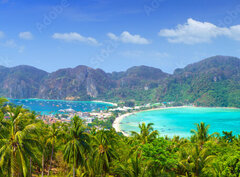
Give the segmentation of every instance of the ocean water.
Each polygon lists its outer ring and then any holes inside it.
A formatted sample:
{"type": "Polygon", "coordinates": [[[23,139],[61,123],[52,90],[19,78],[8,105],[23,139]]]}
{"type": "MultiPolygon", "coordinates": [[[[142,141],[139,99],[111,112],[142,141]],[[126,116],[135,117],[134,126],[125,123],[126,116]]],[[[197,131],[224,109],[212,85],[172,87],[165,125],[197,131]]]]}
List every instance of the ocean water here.
{"type": "Polygon", "coordinates": [[[72,101],[54,100],[34,99],[9,99],[10,102],[17,105],[23,105],[23,107],[40,113],[46,115],[50,114],[54,114],[59,113],[59,110],[64,109],[68,109],[70,108],[76,110],[74,111],[88,112],[100,109],[100,110],[104,110],[113,105],[109,104],[96,102],[86,101],[72,101]]]}
{"type": "Polygon", "coordinates": [[[140,112],[129,116],[123,119],[120,124],[120,129],[129,134],[131,131],[135,131],[139,132],[138,124],[143,122],[148,123],[154,123],[153,127],[160,132],[160,135],[163,136],[168,135],[166,136],[173,137],[174,135],[178,135],[181,137],[191,137],[190,129],[195,129],[195,123],[205,122],[205,123],[210,125],[210,130],[209,128],[210,133],[217,132],[221,134],[223,130],[224,131],[233,131],[233,134],[240,134],[240,109],[211,108],[205,108],[188,107],[184,108],[177,108],[165,109],[149,111],[140,112]]]}

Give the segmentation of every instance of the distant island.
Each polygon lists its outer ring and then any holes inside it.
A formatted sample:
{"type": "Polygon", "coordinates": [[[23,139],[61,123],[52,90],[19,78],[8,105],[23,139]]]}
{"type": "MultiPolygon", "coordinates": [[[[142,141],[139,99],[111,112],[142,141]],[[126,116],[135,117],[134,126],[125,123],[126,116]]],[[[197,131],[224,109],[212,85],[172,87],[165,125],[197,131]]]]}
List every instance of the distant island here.
{"type": "Polygon", "coordinates": [[[23,65],[9,68],[0,65],[0,95],[9,98],[34,98],[51,99],[80,100],[84,101],[91,100],[100,100],[112,102],[131,101],[139,103],[171,102],[178,106],[189,104],[193,104],[197,106],[203,106],[236,107],[240,107],[240,59],[235,57],[221,56],[214,56],[193,64],[188,65],[181,69],[176,69],[173,74],[164,73],[161,69],[145,66],[136,66],[128,69],[128,71],[107,73],[100,69],[94,69],[83,65],[72,68],[61,69],[51,73],[29,66],[23,65]]]}

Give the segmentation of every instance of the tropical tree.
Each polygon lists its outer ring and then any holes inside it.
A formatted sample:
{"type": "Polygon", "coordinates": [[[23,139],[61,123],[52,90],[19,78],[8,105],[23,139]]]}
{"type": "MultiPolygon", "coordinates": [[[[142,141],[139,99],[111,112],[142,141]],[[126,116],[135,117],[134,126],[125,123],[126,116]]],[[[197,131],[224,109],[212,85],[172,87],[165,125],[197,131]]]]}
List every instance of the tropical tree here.
{"type": "Polygon", "coordinates": [[[192,129],[191,132],[193,135],[192,140],[195,141],[199,142],[201,146],[207,141],[211,138],[215,136],[216,135],[220,135],[217,133],[209,134],[209,129],[210,125],[206,125],[206,124],[202,122],[199,124],[195,124],[197,129],[195,130],[192,129]]]}
{"type": "Polygon", "coordinates": [[[55,123],[53,123],[50,127],[50,129],[48,133],[47,142],[46,140],[47,145],[49,142],[52,146],[50,161],[48,172],[48,175],[47,176],[51,175],[50,174],[51,169],[52,165],[53,158],[54,154],[54,151],[55,145],[58,140],[61,136],[61,130],[59,126],[59,124],[55,123]]]}
{"type": "Polygon", "coordinates": [[[148,123],[147,125],[144,123],[140,124],[139,123],[140,133],[138,133],[134,131],[131,132],[133,136],[143,144],[145,144],[151,142],[155,139],[156,139],[159,134],[157,130],[153,130],[153,123],[148,123]]]}
{"type": "Polygon", "coordinates": [[[150,161],[149,168],[150,166],[151,172],[151,176],[158,176],[165,171],[169,172],[176,168],[177,160],[176,152],[178,148],[173,145],[174,143],[170,141],[166,140],[162,137],[159,137],[152,142],[147,144],[142,145],[141,149],[142,151],[142,158],[146,160],[150,161]]]}
{"type": "Polygon", "coordinates": [[[64,158],[67,162],[68,163],[72,165],[73,169],[73,177],[77,176],[76,175],[76,170],[79,166],[83,166],[85,161],[86,156],[85,156],[90,147],[89,145],[89,141],[90,141],[88,133],[86,133],[86,130],[81,119],[77,116],[74,116],[71,123],[70,128],[69,136],[67,138],[67,142],[64,149],[64,158]]]}
{"type": "MultiPolygon", "coordinates": [[[[183,174],[187,174],[189,176],[199,176],[203,174],[204,174],[205,171],[204,170],[208,167],[210,168],[212,160],[216,157],[215,155],[211,155],[208,148],[202,148],[200,147],[196,144],[190,143],[186,143],[188,144],[183,145],[181,149],[180,149],[178,153],[179,163],[179,168],[183,170],[183,174]]],[[[206,175],[209,176],[209,175],[210,174],[206,175]]]]}
{"type": "Polygon", "coordinates": [[[47,155],[49,144],[50,144],[48,140],[49,136],[49,127],[46,123],[45,125],[42,121],[41,125],[38,130],[39,137],[38,141],[39,139],[39,149],[41,153],[42,157],[42,177],[44,176],[45,166],[45,162],[47,155]]]}
{"type": "Polygon", "coordinates": [[[224,131],[222,132],[224,136],[221,138],[228,143],[232,143],[236,138],[233,134],[233,132],[232,131],[228,132],[226,131],[224,131]]]}
{"type": "Polygon", "coordinates": [[[114,168],[114,173],[122,177],[142,177],[147,176],[147,171],[149,166],[149,162],[143,163],[144,160],[143,159],[141,156],[139,158],[139,154],[137,151],[133,156],[129,158],[129,159],[126,163],[122,164],[119,163],[115,170],[114,168]]]}
{"type": "Polygon", "coordinates": [[[5,98],[0,97],[0,109],[3,107],[6,102],[7,102],[9,101],[5,98]]]}
{"type": "Polygon", "coordinates": [[[102,176],[106,176],[110,171],[110,164],[113,160],[118,158],[117,151],[116,153],[116,148],[118,144],[117,135],[115,131],[111,130],[99,130],[93,138],[92,141],[92,147],[93,151],[92,154],[94,159],[95,165],[95,171],[96,171],[102,176]]]}
{"type": "Polygon", "coordinates": [[[21,176],[19,175],[27,176],[30,164],[29,157],[37,161],[34,151],[34,145],[37,145],[37,139],[35,135],[36,133],[37,124],[32,122],[32,117],[29,121],[29,116],[31,113],[25,109],[20,106],[16,107],[8,106],[8,114],[9,120],[7,124],[1,119],[1,127],[5,132],[0,134],[0,167],[4,169],[8,174],[8,176],[21,176]]]}

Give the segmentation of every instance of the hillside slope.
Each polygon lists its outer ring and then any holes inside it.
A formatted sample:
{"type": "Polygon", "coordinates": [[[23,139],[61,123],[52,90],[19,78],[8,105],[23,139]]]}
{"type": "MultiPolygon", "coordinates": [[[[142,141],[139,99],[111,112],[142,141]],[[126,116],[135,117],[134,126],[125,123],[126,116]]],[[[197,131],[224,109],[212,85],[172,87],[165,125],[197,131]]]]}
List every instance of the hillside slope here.
{"type": "Polygon", "coordinates": [[[219,56],[215,56],[187,66],[182,69],[176,69],[174,73],[167,82],[167,85],[159,88],[156,94],[156,98],[160,100],[171,101],[177,101],[185,103],[194,103],[200,106],[236,106],[240,107],[240,59],[233,57],[219,56]]]}
{"type": "Polygon", "coordinates": [[[20,66],[10,68],[4,67],[0,67],[0,95],[3,96],[13,98],[30,98],[37,97],[40,85],[43,79],[48,76],[48,73],[42,70],[29,66],[22,65],[20,66]]]}
{"type": "Polygon", "coordinates": [[[101,94],[104,94],[108,90],[116,87],[116,85],[103,70],[99,69],[93,69],[89,67],[83,65],[73,68],[61,69],[57,71],[52,73],[45,79],[43,81],[40,87],[38,95],[40,98],[55,99],[64,99],[67,97],[75,97],[82,100],[88,100],[92,97],[94,98],[101,94]]]}
{"type": "Polygon", "coordinates": [[[160,69],[146,66],[138,66],[132,67],[125,71],[121,72],[106,73],[100,69],[95,69],[81,65],[74,68],[67,68],[58,70],[52,73],[49,73],[30,66],[20,66],[9,68],[0,66],[0,95],[12,98],[31,98],[35,97],[47,99],[65,99],[70,97],[79,100],[101,99],[110,101],[129,100],[133,100],[143,102],[161,102],[172,101],[185,104],[190,103],[201,106],[229,106],[240,107],[240,59],[235,57],[219,56],[215,56],[189,65],[184,68],[176,69],[172,75],[165,73],[160,69]]]}

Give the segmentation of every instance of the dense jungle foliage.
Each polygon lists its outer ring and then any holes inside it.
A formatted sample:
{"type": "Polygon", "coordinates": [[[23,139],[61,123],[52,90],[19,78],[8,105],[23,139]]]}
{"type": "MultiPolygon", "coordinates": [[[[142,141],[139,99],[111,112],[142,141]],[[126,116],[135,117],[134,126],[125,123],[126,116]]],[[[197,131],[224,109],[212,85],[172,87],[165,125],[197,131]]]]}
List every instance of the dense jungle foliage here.
{"type": "Polygon", "coordinates": [[[210,126],[203,123],[196,125],[196,129],[192,130],[192,135],[189,139],[177,137],[171,138],[160,136],[159,132],[153,129],[151,124],[142,123],[139,127],[139,132],[132,132],[132,136],[126,137],[118,133],[113,129],[103,129],[97,130],[97,128],[85,126],[81,119],[75,115],[70,124],[61,123],[57,123],[50,125],[44,124],[42,120],[37,119],[35,114],[19,106],[17,107],[5,104],[6,100],[1,98],[0,103],[0,176],[24,177],[33,176],[70,176],[103,177],[107,176],[126,177],[184,176],[210,176],[217,177],[228,176],[237,177],[240,173],[240,137],[232,135],[232,132],[223,132],[223,137],[217,133],[213,134],[209,134],[209,130],[210,126]]]}

